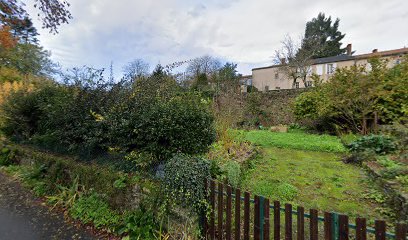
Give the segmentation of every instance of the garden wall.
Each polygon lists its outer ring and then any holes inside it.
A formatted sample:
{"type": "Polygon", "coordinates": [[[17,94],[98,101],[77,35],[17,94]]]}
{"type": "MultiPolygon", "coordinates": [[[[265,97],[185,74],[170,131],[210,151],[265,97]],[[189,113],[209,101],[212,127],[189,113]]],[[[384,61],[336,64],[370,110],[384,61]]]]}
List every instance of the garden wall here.
{"type": "Polygon", "coordinates": [[[261,110],[265,113],[261,123],[265,126],[273,126],[282,124],[287,125],[297,122],[296,121],[293,111],[293,105],[296,98],[302,93],[309,90],[303,89],[288,89],[286,90],[277,90],[271,91],[264,93],[258,93],[262,95],[261,102],[261,110]]]}
{"type": "Polygon", "coordinates": [[[239,126],[240,127],[256,127],[261,125],[266,127],[280,125],[288,125],[296,122],[296,120],[292,109],[296,97],[302,93],[308,91],[308,89],[288,89],[286,90],[276,90],[265,92],[257,92],[238,94],[234,93],[224,94],[215,98],[215,104],[216,116],[221,122],[239,126]]]}

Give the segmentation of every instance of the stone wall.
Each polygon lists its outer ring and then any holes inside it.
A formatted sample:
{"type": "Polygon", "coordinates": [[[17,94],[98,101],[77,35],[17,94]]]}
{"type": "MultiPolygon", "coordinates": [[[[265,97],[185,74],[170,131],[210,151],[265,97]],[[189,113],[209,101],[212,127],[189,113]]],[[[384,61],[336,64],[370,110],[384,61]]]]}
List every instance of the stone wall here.
{"type": "Polygon", "coordinates": [[[293,107],[295,100],[300,94],[310,90],[308,89],[286,89],[284,90],[275,90],[266,92],[236,93],[224,94],[215,98],[215,103],[214,107],[217,119],[223,123],[227,123],[241,127],[256,127],[260,125],[267,127],[281,125],[288,125],[296,122],[296,121],[293,111],[293,107]]]}
{"type": "Polygon", "coordinates": [[[263,93],[262,102],[262,109],[265,111],[266,115],[263,121],[263,125],[268,126],[272,126],[281,124],[286,125],[297,122],[293,113],[293,107],[296,97],[302,93],[308,91],[304,89],[289,89],[287,90],[276,90],[263,93]]]}

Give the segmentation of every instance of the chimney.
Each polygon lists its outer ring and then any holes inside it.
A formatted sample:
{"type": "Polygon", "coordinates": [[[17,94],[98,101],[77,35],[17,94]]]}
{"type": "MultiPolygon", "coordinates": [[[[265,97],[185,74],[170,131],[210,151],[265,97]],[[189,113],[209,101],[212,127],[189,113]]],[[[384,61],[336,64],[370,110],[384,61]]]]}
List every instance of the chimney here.
{"type": "Polygon", "coordinates": [[[372,53],[377,53],[378,51],[378,49],[374,49],[373,48],[372,53]]]}
{"type": "Polygon", "coordinates": [[[286,59],[285,58],[281,58],[280,60],[281,64],[286,64],[286,59]]]}
{"type": "Polygon", "coordinates": [[[347,55],[351,56],[352,54],[352,44],[348,44],[346,48],[347,51],[347,55]]]}

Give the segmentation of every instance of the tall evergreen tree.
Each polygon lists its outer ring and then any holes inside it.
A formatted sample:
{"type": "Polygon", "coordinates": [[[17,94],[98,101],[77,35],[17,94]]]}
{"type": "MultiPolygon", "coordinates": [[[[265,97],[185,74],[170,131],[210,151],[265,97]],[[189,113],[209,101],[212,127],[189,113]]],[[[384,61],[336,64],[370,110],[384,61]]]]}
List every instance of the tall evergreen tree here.
{"type": "Polygon", "coordinates": [[[317,17],[312,19],[311,21],[307,22],[306,26],[304,39],[302,45],[302,49],[310,51],[310,50],[315,48],[314,53],[312,58],[320,58],[325,57],[336,56],[342,54],[346,52],[346,48],[341,48],[342,45],[341,40],[346,36],[338,30],[340,20],[337,18],[333,23],[331,16],[326,17],[324,13],[319,13],[317,17]]]}
{"type": "Polygon", "coordinates": [[[20,43],[24,43],[25,44],[29,43],[33,44],[37,44],[38,42],[37,36],[39,35],[36,28],[34,27],[33,23],[30,18],[26,16],[22,19],[15,18],[14,20],[9,23],[9,25],[15,38],[19,39],[20,43]]]}

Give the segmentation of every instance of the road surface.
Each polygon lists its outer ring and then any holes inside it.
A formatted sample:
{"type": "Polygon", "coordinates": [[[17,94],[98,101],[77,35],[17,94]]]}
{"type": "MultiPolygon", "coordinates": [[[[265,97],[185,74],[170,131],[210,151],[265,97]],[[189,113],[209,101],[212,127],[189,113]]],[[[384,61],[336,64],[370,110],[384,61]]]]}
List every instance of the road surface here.
{"type": "Polygon", "coordinates": [[[62,213],[50,212],[49,208],[43,205],[41,201],[37,198],[28,190],[20,186],[18,182],[12,178],[0,172],[0,240],[39,240],[56,239],[60,240],[83,239],[99,239],[89,231],[81,227],[77,227],[72,224],[65,221],[62,213]]]}

